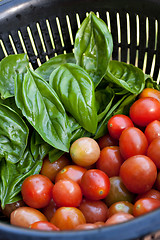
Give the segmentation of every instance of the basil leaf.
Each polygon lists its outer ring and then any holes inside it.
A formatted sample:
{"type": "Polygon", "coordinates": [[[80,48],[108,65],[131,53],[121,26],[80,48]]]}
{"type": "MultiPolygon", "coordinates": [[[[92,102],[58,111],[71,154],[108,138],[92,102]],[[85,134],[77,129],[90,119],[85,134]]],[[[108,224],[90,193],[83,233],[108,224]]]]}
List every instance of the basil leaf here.
{"type": "Polygon", "coordinates": [[[55,70],[54,70],[50,76],[50,78],[49,82],[58,95],[65,108],[76,120],[84,129],[92,133],[95,133],[97,126],[97,113],[95,103],[95,98],[94,85],[90,77],[86,71],[80,67],[75,64],[67,63],[63,64],[55,70]]]}
{"type": "Polygon", "coordinates": [[[137,96],[138,95],[132,94],[128,96],[120,105],[114,112],[113,115],[114,115],[120,114],[129,115],[129,110],[131,106],[135,100],[137,96]]]}
{"type": "MultiPolygon", "coordinates": [[[[116,84],[122,88],[134,94],[138,94],[144,89],[145,83],[145,76],[142,70],[130,64],[125,63],[123,62],[119,62],[115,60],[114,60],[109,63],[108,70],[105,76],[104,77],[108,82],[112,82],[116,84]]],[[[124,92],[123,93],[124,95],[124,92]]]]}
{"type": "Polygon", "coordinates": [[[15,97],[9,97],[11,98],[4,99],[0,99],[0,103],[9,107],[13,110],[21,116],[19,117],[23,117],[21,110],[18,108],[15,102],[15,97]]]}
{"type": "Polygon", "coordinates": [[[51,163],[52,163],[58,160],[65,152],[54,148],[55,149],[52,149],[49,153],[49,159],[51,163]]]}
{"type": "Polygon", "coordinates": [[[4,58],[0,63],[0,90],[1,98],[5,99],[10,97],[14,96],[14,79],[16,72],[21,73],[25,72],[27,67],[29,66],[29,62],[26,54],[18,54],[16,55],[10,55],[4,58]]]}
{"type": "Polygon", "coordinates": [[[33,126],[43,139],[47,143],[56,148],[65,151],[69,152],[70,142],[70,134],[68,124],[69,121],[64,108],[57,95],[55,92],[47,82],[41,78],[38,74],[33,71],[29,69],[26,73],[21,75],[17,75],[15,81],[15,97],[17,106],[20,108],[23,114],[27,119],[32,126],[33,126]]]}
{"type": "Polygon", "coordinates": [[[26,147],[28,138],[29,131],[27,126],[25,123],[17,113],[7,106],[0,104],[0,159],[5,158],[5,160],[14,163],[18,162],[24,151],[26,147]]]}
{"type": "Polygon", "coordinates": [[[74,51],[75,57],[77,64],[86,70],[90,75],[94,82],[95,86],[97,86],[106,72],[109,63],[113,48],[113,45],[112,36],[107,27],[107,26],[103,20],[99,18],[92,12],[91,12],[87,18],[83,21],[80,28],[77,33],[75,38],[74,51]]]}
{"type": "Polygon", "coordinates": [[[53,147],[44,141],[36,131],[34,130],[31,136],[30,146],[31,152],[35,160],[36,159],[42,159],[48,154],[51,149],[53,149],[53,147]]]}
{"type": "Polygon", "coordinates": [[[145,88],[151,88],[156,89],[160,91],[160,85],[155,81],[153,79],[150,75],[146,74],[145,75],[145,88]]]}
{"type": "Polygon", "coordinates": [[[50,75],[53,71],[54,70],[62,64],[67,63],[74,63],[76,62],[74,56],[74,54],[72,53],[68,53],[66,54],[61,54],[50,59],[35,70],[39,75],[41,75],[44,80],[49,81],[49,77],[50,75]]]}
{"type": "Polygon", "coordinates": [[[27,148],[24,153],[21,159],[18,163],[14,164],[9,162],[7,162],[3,159],[0,164],[0,171],[1,185],[0,190],[1,196],[0,194],[1,204],[2,208],[4,208],[6,204],[10,204],[15,202],[21,199],[21,197],[20,193],[22,184],[25,178],[31,175],[37,174],[40,172],[42,165],[42,161],[41,159],[37,160],[34,159],[29,149],[27,148]]]}

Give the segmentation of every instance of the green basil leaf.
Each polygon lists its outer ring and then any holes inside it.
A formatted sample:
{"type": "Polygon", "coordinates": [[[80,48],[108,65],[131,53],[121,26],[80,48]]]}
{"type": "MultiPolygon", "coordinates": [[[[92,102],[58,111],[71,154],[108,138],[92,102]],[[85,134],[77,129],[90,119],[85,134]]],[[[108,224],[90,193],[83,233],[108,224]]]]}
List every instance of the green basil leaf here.
{"type": "Polygon", "coordinates": [[[17,75],[15,79],[15,97],[17,106],[20,108],[23,114],[27,119],[32,126],[33,126],[43,139],[46,142],[52,146],[63,151],[69,151],[70,143],[69,121],[65,110],[56,93],[46,81],[41,78],[38,74],[33,71],[29,69],[26,73],[21,75],[17,75]]]}
{"type": "Polygon", "coordinates": [[[137,96],[136,94],[130,94],[119,106],[114,112],[113,115],[121,114],[128,115],[129,115],[129,110],[131,106],[135,100],[137,96]]]}
{"type": "Polygon", "coordinates": [[[10,55],[4,58],[0,63],[0,90],[1,98],[6,99],[6,98],[14,96],[14,79],[16,72],[21,73],[25,72],[27,67],[29,66],[29,62],[26,54],[18,54],[16,55],[10,55]]]}
{"type": "Polygon", "coordinates": [[[104,118],[100,121],[98,125],[97,130],[94,136],[94,139],[97,139],[101,137],[107,133],[107,124],[110,117],[111,119],[111,115],[112,116],[114,112],[122,102],[127,96],[126,95],[124,96],[117,102],[112,106],[104,118]]]}
{"type": "Polygon", "coordinates": [[[51,149],[53,149],[53,147],[44,141],[36,131],[34,130],[31,136],[30,146],[31,152],[35,160],[36,159],[44,159],[44,157],[48,154],[51,149]]]}
{"type": "Polygon", "coordinates": [[[123,62],[119,62],[115,60],[114,60],[109,63],[108,70],[105,76],[104,77],[108,82],[112,82],[116,84],[122,88],[134,94],[138,94],[144,89],[145,83],[145,76],[142,70],[130,64],[125,63],[123,62]]]}
{"type": "Polygon", "coordinates": [[[145,75],[145,88],[151,88],[156,89],[160,91],[160,87],[159,83],[158,83],[155,81],[153,79],[150,75],[146,74],[145,75]]]}
{"type": "Polygon", "coordinates": [[[24,151],[26,147],[28,138],[29,131],[27,126],[20,116],[13,110],[7,106],[0,104],[0,159],[5,158],[6,161],[14,163],[18,162],[24,151]]]}
{"type": "Polygon", "coordinates": [[[49,82],[52,87],[58,95],[65,108],[76,120],[83,128],[92,133],[95,133],[97,126],[97,112],[95,104],[95,98],[94,85],[88,73],[83,69],[75,64],[67,63],[63,64],[55,70],[54,70],[50,76],[50,78],[49,82]]]}
{"type": "Polygon", "coordinates": [[[111,33],[110,33],[106,24],[103,20],[99,18],[92,12],[91,12],[87,18],[83,21],[80,28],[77,33],[75,38],[74,51],[75,57],[77,64],[86,70],[90,75],[94,82],[95,86],[97,86],[106,72],[109,63],[113,48],[113,44],[112,37],[111,33]]]}
{"type": "Polygon", "coordinates": [[[49,159],[51,163],[52,163],[58,160],[65,152],[54,148],[49,152],[49,159]]]}
{"type": "Polygon", "coordinates": [[[49,81],[49,77],[50,75],[53,71],[54,70],[62,64],[67,63],[76,63],[75,58],[73,53],[68,53],[66,54],[61,54],[50,59],[35,70],[39,75],[41,75],[44,80],[49,81]]]}
{"type": "Polygon", "coordinates": [[[4,208],[6,204],[10,204],[15,202],[21,199],[21,197],[20,193],[22,184],[25,178],[31,175],[37,174],[40,172],[42,165],[42,161],[41,159],[37,160],[34,159],[29,149],[27,148],[24,153],[21,159],[18,163],[14,164],[9,162],[7,162],[3,159],[0,163],[0,169],[1,187],[0,191],[1,195],[0,194],[1,204],[2,208],[4,208]]]}
{"type": "Polygon", "coordinates": [[[13,110],[21,116],[19,117],[23,117],[21,110],[18,108],[15,102],[15,97],[9,97],[11,98],[4,99],[0,99],[0,103],[9,107],[13,110]]]}

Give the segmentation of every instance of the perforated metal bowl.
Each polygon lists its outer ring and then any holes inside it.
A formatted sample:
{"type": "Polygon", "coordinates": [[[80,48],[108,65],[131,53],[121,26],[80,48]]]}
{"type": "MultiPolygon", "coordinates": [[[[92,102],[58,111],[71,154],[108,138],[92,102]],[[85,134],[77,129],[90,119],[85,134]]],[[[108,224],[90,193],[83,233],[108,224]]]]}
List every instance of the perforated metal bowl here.
{"type": "MultiPolygon", "coordinates": [[[[78,28],[88,12],[93,11],[107,23],[108,27],[112,34],[114,45],[112,59],[131,63],[141,68],[145,72],[150,75],[159,82],[160,76],[160,0],[0,0],[0,60],[10,54],[27,53],[32,67],[35,69],[50,58],[60,53],[73,52],[74,38],[78,28]]],[[[42,232],[15,227],[4,222],[4,218],[1,216],[0,229],[0,239],[6,240],[10,240],[14,239],[19,240],[33,239],[42,240],[61,240],[74,239],[81,240],[85,239],[88,240],[92,239],[97,240],[129,240],[133,239],[140,240],[160,239],[160,209],[135,219],[128,222],[109,227],[85,231],[49,232],[42,232]]]]}

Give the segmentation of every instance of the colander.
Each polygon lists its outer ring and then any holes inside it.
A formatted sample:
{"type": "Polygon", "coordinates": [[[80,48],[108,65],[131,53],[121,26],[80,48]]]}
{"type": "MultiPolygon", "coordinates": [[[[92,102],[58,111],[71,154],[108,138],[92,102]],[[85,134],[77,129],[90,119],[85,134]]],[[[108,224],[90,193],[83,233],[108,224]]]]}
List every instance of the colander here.
{"type": "MultiPolygon", "coordinates": [[[[9,54],[27,53],[32,68],[35,69],[50,58],[62,53],[66,53],[74,51],[74,41],[75,35],[81,23],[88,13],[92,11],[99,17],[105,21],[112,35],[114,47],[112,57],[112,59],[125,62],[130,63],[140,68],[146,73],[151,75],[158,83],[160,78],[160,0],[66,0],[0,0],[0,60],[9,54]]],[[[0,239],[6,240],[10,240],[14,239],[19,240],[37,240],[84,240],[93,240],[143,240],[160,239],[160,208],[148,214],[127,222],[113,226],[84,231],[45,232],[25,229],[9,225],[1,215],[0,230],[0,239]]]]}

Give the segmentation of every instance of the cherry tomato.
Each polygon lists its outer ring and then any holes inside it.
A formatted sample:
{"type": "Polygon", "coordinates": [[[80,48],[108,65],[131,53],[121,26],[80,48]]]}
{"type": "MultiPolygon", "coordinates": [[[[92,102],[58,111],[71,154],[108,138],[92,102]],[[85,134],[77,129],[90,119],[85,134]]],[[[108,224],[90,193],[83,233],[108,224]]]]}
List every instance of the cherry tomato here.
{"type": "Polygon", "coordinates": [[[50,201],[52,196],[52,192],[53,184],[47,177],[39,174],[35,174],[37,175],[32,175],[26,178],[23,183],[22,186],[21,191],[23,199],[24,202],[29,206],[35,208],[42,208],[48,205],[50,201]]]}
{"type": "Polygon", "coordinates": [[[20,207],[26,206],[26,205],[23,200],[19,200],[19,201],[9,204],[6,204],[4,208],[3,210],[2,208],[2,213],[7,217],[9,218],[11,213],[15,210],[20,207]]]}
{"type": "Polygon", "coordinates": [[[57,210],[53,216],[50,222],[57,226],[60,230],[70,230],[75,229],[77,225],[83,224],[87,223],[86,222],[85,218],[83,214],[78,208],[72,207],[61,207],[57,209],[57,210]]]}
{"type": "Polygon", "coordinates": [[[120,152],[123,158],[126,159],[132,156],[137,155],[145,155],[147,151],[148,146],[148,142],[146,137],[143,132],[139,129],[135,127],[130,127],[126,129],[125,129],[122,133],[119,140],[119,144],[120,152]]]}
{"type": "Polygon", "coordinates": [[[142,194],[140,194],[136,197],[135,201],[139,200],[141,198],[152,198],[156,199],[160,201],[160,191],[157,190],[152,188],[153,189],[151,189],[148,191],[142,194]]]}
{"type": "Polygon", "coordinates": [[[118,140],[119,139],[121,134],[123,130],[129,127],[133,127],[134,125],[131,119],[127,116],[122,114],[117,114],[119,115],[115,115],[110,118],[107,125],[109,133],[111,136],[112,137],[118,140]]]}
{"type": "Polygon", "coordinates": [[[100,149],[98,144],[94,139],[87,137],[83,137],[78,139],[71,145],[70,151],[70,155],[74,163],[75,163],[80,166],[85,167],[91,166],[93,164],[97,161],[100,155],[100,149]]]}
{"type": "Polygon", "coordinates": [[[156,89],[149,88],[145,88],[141,93],[139,96],[139,98],[150,97],[152,97],[156,99],[160,102],[160,91],[159,91],[156,89]]]}
{"type": "Polygon", "coordinates": [[[118,140],[117,140],[113,138],[108,134],[105,135],[101,137],[97,140],[99,146],[101,150],[105,147],[110,146],[118,146],[119,143],[118,140]]]}
{"type": "Polygon", "coordinates": [[[134,219],[134,216],[128,213],[122,212],[118,212],[120,213],[116,213],[110,217],[108,219],[105,224],[106,225],[108,226],[109,225],[117,224],[128,221],[129,220],[134,219]]]}
{"type": "Polygon", "coordinates": [[[127,201],[120,201],[118,202],[117,202],[113,204],[109,207],[109,217],[110,217],[114,214],[119,212],[123,212],[131,214],[133,214],[133,204],[127,201]]]}
{"type": "Polygon", "coordinates": [[[53,216],[53,215],[56,211],[58,207],[57,206],[53,200],[52,198],[50,202],[46,207],[45,207],[41,209],[41,211],[47,218],[49,222],[53,216]]]}
{"type": "Polygon", "coordinates": [[[96,224],[90,223],[84,223],[86,224],[81,224],[77,226],[76,226],[74,230],[87,230],[94,229],[98,227],[96,224]]]}
{"type": "Polygon", "coordinates": [[[108,175],[108,177],[118,176],[119,174],[120,167],[123,162],[123,158],[122,157],[118,146],[109,146],[111,147],[106,147],[101,150],[99,159],[98,160],[96,163],[96,167],[104,172],[108,175]]]}
{"type": "Polygon", "coordinates": [[[87,198],[91,200],[99,200],[105,198],[109,192],[110,186],[110,182],[108,176],[102,171],[98,169],[89,169],[91,170],[87,170],[82,177],[80,185],[82,190],[83,195],[87,198]]]}
{"type": "Polygon", "coordinates": [[[104,200],[108,207],[110,207],[113,203],[121,201],[126,201],[133,202],[134,196],[134,194],[128,191],[128,190],[123,183],[121,178],[118,176],[114,176],[116,177],[112,177],[108,180],[110,180],[110,189],[109,193],[104,200]]]}
{"type": "Polygon", "coordinates": [[[158,169],[160,169],[160,137],[156,138],[150,143],[150,144],[147,151],[147,156],[150,157],[155,164],[158,169]]]}
{"type": "Polygon", "coordinates": [[[29,207],[20,207],[12,212],[10,216],[10,222],[13,226],[14,225],[21,227],[27,227],[27,228],[33,223],[39,221],[47,221],[47,219],[39,210],[29,207]]]}
{"type": "Polygon", "coordinates": [[[39,222],[32,223],[30,226],[31,229],[41,230],[46,231],[59,231],[59,228],[58,228],[53,224],[47,221],[37,221],[39,222]]]}
{"type": "Polygon", "coordinates": [[[137,155],[127,159],[121,166],[120,171],[120,177],[121,177],[124,184],[127,188],[130,191],[134,193],[139,193],[137,194],[143,193],[151,189],[156,179],[157,175],[157,169],[153,161],[148,157],[144,155],[137,155]]]}
{"type": "Polygon", "coordinates": [[[82,199],[82,192],[80,186],[75,182],[72,180],[65,179],[61,180],[58,180],[60,181],[56,182],[52,190],[52,196],[54,201],[58,207],[64,206],[67,207],[75,207],[79,206],[80,203],[82,199]]]}
{"type": "Polygon", "coordinates": [[[81,179],[82,177],[85,172],[87,171],[86,168],[80,167],[82,166],[73,165],[69,165],[65,167],[62,170],[57,173],[55,181],[56,182],[62,179],[67,179],[71,180],[70,179],[78,183],[79,185],[81,181],[81,179]]]}
{"type": "Polygon", "coordinates": [[[155,138],[160,137],[160,121],[156,120],[153,121],[147,125],[144,132],[146,137],[148,141],[148,143],[151,143],[155,138]]]}
{"type": "Polygon", "coordinates": [[[82,212],[85,217],[87,223],[104,222],[107,220],[108,216],[108,208],[106,204],[103,201],[99,200],[96,201],[85,199],[84,198],[79,207],[79,208],[82,212]]]}
{"type": "Polygon", "coordinates": [[[147,97],[145,98],[141,98],[134,102],[130,108],[129,114],[131,119],[133,122],[134,123],[139,126],[146,126],[151,122],[155,120],[160,120],[160,102],[156,99],[151,97],[147,97]]]}
{"type": "Polygon", "coordinates": [[[56,161],[52,163],[51,163],[47,155],[43,161],[43,163],[40,174],[47,176],[51,181],[54,181],[57,174],[61,169],[70,164],[71,161],[65,156],[65,154],[63,155],[56,161]]]}
{"type": "Polygon", "coordinates": [[[138,200],[137,200],[134,205],[133,210],[133,214],[136,218],[137,217],[144,214],[154,210],[155,209],[159,208],[160,206],[160,201],[156,199],[150,198],[143,198],[138,200]]]}

